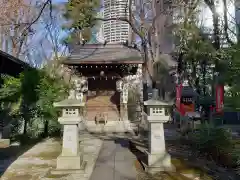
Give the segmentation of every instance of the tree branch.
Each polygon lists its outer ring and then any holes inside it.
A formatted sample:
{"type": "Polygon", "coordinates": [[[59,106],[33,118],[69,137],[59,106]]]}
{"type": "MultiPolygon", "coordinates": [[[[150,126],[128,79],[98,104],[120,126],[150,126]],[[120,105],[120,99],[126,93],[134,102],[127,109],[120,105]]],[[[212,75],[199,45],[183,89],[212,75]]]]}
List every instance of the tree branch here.
{"type": "Polygon", "coordinates": [[[42,8],[41,8],[39,13],[37,17],[30,23],[29,23],[27,27],[25,28],[24,29],[22,33],[22,36],[25,36],[28,31],[31,27],[31,26],[37,22],[43,13],[44,9],[48,6],[47,5],[52,3],[52,0],[48,0],[43,4],[42,8]]]}
{"type": "Polygon", "coordinates": [[[234,45],[233,41],[231,40],[228,33],[228,28],[229,30],[228,25],[227,10],[227,5],[226,0],[223,0],[223,4],[224,14],[224,31],[226,39],[229,44],[234,45]]]}

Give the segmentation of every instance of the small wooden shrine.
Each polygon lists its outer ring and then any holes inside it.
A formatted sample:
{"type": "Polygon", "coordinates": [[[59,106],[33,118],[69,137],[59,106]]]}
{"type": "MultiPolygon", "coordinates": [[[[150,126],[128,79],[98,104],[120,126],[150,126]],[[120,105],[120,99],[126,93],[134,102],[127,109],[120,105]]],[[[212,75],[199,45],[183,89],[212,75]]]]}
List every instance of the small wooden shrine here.
{"type": "Polygon", "coordinates": [[[143,62],[140,53],[135,49],[130,48],[125,46],[121,44],[109,44],[105,45],[99,44],[87,44],[83,45],[75,45],[71,46],[70,51],[70,56],[62,63],[68,66],[75,69],[75,76],[74,81],[77,85],[76,84],[76,89],[79,94],[79,99],[86,103],[85,113],[85,117],[87,121],[95,120],[101,117],[104,117],[106,123],[106,119],[110,121],[123,120],[124,118],[124,111],[127,97],[122,97],[127,95],[128,88],[127,90],[126,82],[122,79],[127,76],[136,74],[138,68],[140,68],[143,62]]]}

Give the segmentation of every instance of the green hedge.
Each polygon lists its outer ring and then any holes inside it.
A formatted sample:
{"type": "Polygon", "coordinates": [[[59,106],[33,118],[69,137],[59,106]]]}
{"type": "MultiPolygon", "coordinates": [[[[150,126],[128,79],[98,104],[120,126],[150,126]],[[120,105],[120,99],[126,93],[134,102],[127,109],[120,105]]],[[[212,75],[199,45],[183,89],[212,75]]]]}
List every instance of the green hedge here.
{"type": "Polygon", "coordinates": [[[45,69],[37,70],[39,69],[28,69],[21,73],[19,77],[16,78],[8,76],[2,77],[3,81],[3,84],[0,90],[1,115],[5,116],[12,125],[12,136],[17,135],[23,130],[25,135],[29,136],[34,138],[43,134],[47,136],[58,131],[60,131],[60,127],[57,121],[58,115],[57,110],[53,107],[53,103],[60,100],[64,99],[67,95],[68,89],[68,85],[65,84],[61,77],[51,77],[45,69]]]}

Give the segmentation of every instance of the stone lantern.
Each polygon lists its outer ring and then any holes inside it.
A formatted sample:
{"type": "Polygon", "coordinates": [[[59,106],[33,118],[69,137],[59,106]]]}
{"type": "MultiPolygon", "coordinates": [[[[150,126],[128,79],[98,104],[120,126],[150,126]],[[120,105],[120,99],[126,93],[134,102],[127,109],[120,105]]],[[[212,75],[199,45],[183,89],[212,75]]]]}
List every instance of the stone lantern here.
{"type": "Polygon", "coordinates": [[[148,157],[147,168],[146,168],[149,173],[154,173],[160,171],[172,170],[171,158],[170,156],[166,151],[165,145],[164,130],[163,123],[167,122],[170,120],[170,116],[167,111],[167,110],[171,104],[168,103],[163,101],[160,101],[158,97],[158,90],[154,88],[153,93],[153,98],[149,100],[144,102],[144,105],[146,109],[148,125],[149,129],[149,135],[148,139],[149,145],[148,149],[146,152],[148,157]]]}
{"type": "Polygon", "coordinates": [[[82,118],[80,115],[80,111],[84,104],[75,98],[74,98],[74,97],[71,91],[71,94],[68,99],[64,100],[60,102],[54,103],[54,107],[57,107],[62,109],[62,116],[58,118],[59,123],[63,125],[63,136],[62,151],[61,155],[57,158],[57,170],[80,170],[82,166],[82,155],[79,150],[79,127],[78,127],[82,120],[82,118]]]}

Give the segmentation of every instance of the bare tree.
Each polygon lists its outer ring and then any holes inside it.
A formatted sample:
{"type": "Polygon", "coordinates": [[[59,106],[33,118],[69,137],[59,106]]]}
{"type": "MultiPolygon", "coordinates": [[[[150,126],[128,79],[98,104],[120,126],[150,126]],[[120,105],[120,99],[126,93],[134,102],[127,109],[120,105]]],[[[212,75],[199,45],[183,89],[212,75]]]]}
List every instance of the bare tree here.
{"type": "MultiPolygon", "coordinates": [[[[106,21],[116,20],[126,22],[131,26],[132,30],[136,36],[140,39],[141,44],[139,49],[138,49],[141,53],[144,61],[143,65],[144,83],[143,82],[144,90],[144,100],[148,99],[147,98],[147,82],[149,77],[151,82],[153,82],[153,88],[155,84],[155,80],[153,77],[153,64],[157,62],[163,67],[168,68],[168,62],[166,62],[160,58],[162,53],[161,50],[164,45],[164,38],[167,34],[171,34],[173,29],[173,21],[172,23],[173,16],[173,12],[176,9],[188,8],[186,1],[177,0],[173,1],[157,0],[138,0],[134,1],[132,0],[128,0],[126,5],[125,16],[110,18],[109,19],[103,18],[97,18],[97,20],[106,21]]],[[[184,19],[188,19],[195,9],[191,7],[192,9],[185,13],[184,19]]]]}
{"type": "Polygon", "coordinates": [[[35,30],[33,26],[37,23],[43,12],[43,11],[47,6],[49,3],[51,6],[51,0],[42,1],[42,0],[35,1],[17,0],[1,0],[0,3],[0,7],[1,15],[0,19],[1,35],[2,35],[11,40],[12,48],[12,54],[18,58],[26,45],[28,41],[28,38],[32,36],[35,32],[35,30]]]}
{"type": "Polygon", "coordinates": [[[61,6],[55,6],[53,7],[52,12],[52,16],[53,17],[49,18],[49,9],[46,9],[46,10],[41,18],[43,22],[44,26],[45,32],[43,36],[44,39],[41,41],[42,53],[44,54],[45,58],[46,65],[45,67],[48,71],[51,76],[59,76],[64,77],[66,68],[61,64],[61,60],[65,57],[68,49],[67,48],[66,44],[62,43],[63,38],[62,33],[63,33],[62,26],[64,20],[62,16],[62,11],[61,6]],[[46,54],[46,49],[51,52],[50,53],[46,54]],[[48,48],[45,47],[48,46],[48,48]]]}

